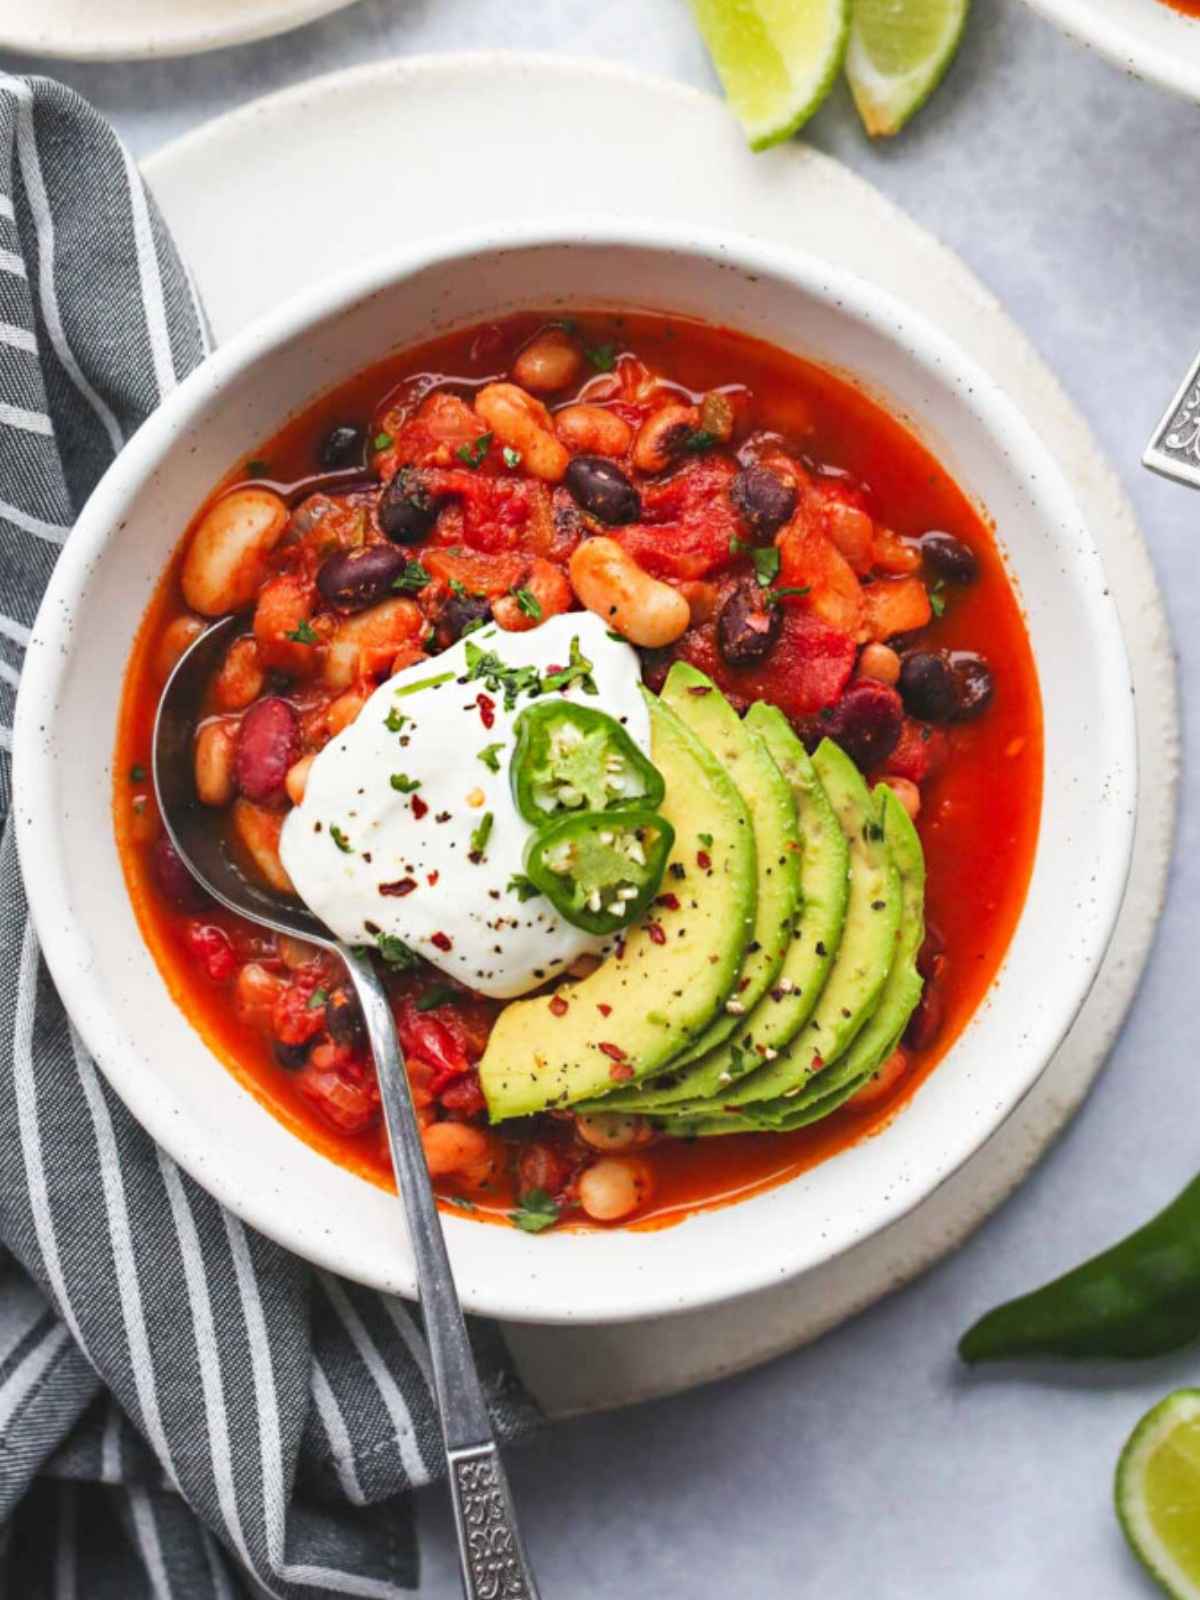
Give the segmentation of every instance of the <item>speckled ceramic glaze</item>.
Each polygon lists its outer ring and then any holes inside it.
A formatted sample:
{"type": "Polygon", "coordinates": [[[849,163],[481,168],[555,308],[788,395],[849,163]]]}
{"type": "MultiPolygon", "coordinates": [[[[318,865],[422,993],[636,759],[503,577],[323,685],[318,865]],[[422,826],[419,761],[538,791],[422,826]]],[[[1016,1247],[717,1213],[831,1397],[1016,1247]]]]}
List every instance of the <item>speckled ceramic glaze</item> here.
{"type": "Polygon", "coordinates": [[[1161,0],[1028,0],[1029,4],[1082,43],[1097,50],[1121,68],[1189,98],[1200,101],[1200,19],[1175,10],[1161,0]]]}
{"type": "Polygon", "coordinates": [[[289,30],[352,3],[348,0],[22,0],[6,0],[0,11],[0,46],[40,55],[73,59],[122,60],[186,55],[248,42],[289,30]]]}
{"type": "Polygon", "coordinates": [[[117,701],[129,641],[172,543],[211,484],[239,456],[320,391],[379,356],[381,328],[399,346],[444,326],[527,305],[633,303],[717,319],[854,374],[911,424],[996,520],[1025,606],[1046,699],[1046,788],[1041,839],[1025,914],[993,991],[945,1063],[886,1132],[775,1191],[661,1231],[535,1237],[450,1218],[449,1245],[467,1306],[518,1320],[604,1322],[695,1308],[785,1280],[841,1253],[918,1204],[981,1144],[1033,1085],[1076,1014],[1100,965],[1120,902],[1132,843],[1136,766],[1131,690],[1120,629],[1096,552],[1074,496],[1037,436],[989,379],[941,334],[880,291],[811,257],[676,226],[659,228],[586,220],[415,247],[307,294],[241,334],[186,383],[132,442],[90,501],[58,567],[30,646],[15,731],[21,854],[39,932],[61,993],[101,1065],[134,1114],[175,1158],[250,1223],[304,1255],[364,1281],[410,1294],[414,1285],[398,1208],[392,1198],[326,1161],[285,1131],[213,1059],[169,997],[129,910],[110,825],[110,767],[117,701]]]}

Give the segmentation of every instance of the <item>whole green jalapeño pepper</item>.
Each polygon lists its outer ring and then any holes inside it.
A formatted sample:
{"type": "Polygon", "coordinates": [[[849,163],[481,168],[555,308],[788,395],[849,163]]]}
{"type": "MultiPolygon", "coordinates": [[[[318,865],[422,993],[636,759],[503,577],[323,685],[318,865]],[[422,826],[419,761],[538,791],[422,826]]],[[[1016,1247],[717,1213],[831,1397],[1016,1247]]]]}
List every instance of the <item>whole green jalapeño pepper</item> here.
{"type": "Polygon", "coordinates": [[[674,840],[674,829],[659,813],[648,809],[572,814],[546,826],[532,837],[526,851],[525,872],[568,922],[595,935],[615,933],[643,915],[659,889],[674,840]]]}
{"type": "Polygon", "coordinates": [[[959,1345],[959,1355],[968,1363],[1047,1356],[1074,1359],[1149,1358],[1175,1350],[1200,1337],[1200,1181],[1198,1177],[1165,1209],[1135,1233],[1051,1283],[988,1313],[965,1334],[959,1345]]]}
{"type": "Polygon", "coordinates": [[[632,807],[654,810],[663,800],[664,784],[661,774],[642,753],[620,723],[602,711],[557,698],[527,707],[517,719],[515,748],[510,769],[514,800],[524,819],[537,826],[572,813],[632,807]]]}

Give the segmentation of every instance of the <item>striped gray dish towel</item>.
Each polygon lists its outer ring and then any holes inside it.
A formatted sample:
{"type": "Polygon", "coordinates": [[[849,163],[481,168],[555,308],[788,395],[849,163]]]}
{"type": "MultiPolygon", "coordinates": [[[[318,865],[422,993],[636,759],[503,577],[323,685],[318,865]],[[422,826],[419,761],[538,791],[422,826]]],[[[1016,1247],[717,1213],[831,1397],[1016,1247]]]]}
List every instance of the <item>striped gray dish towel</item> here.
{"type": "MultiPolygon", "coordinates": [[[[412,1307],[315,1271],[243,1226],[183,1174],[136,1125],[96,1070],[49,981],[28,916],[10,829],[0,845],[0,1593],[16,1600],[229,1600],[233,1597],[390,1597],[416,1585],[417,1564],[410,1491],[443,1471],[423,1333],[412,1307]]],[[[0,805],[8,818],[11,714],[23,647],[58,550],[96,479],[159,399],[204,356],[204,326],[184,269],[130,159],[106,123],[74,94],[55,82],[0,77],[0,744],[0,805]]],[[[501,1440],[524,1436],[538,1421],[493,1326],[472,1329],[501,1440]]]]}

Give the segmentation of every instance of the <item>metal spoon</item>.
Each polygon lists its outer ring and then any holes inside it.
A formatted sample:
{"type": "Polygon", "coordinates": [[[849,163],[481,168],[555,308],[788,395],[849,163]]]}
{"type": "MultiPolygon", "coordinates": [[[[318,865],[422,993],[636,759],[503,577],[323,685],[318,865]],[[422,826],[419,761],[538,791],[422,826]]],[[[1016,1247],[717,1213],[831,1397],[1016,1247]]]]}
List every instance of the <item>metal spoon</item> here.
{"type": "Polygon", "coordinates": [[[366,952],[341,943],[300,901],[247,880],[228,856],[213,817],[196,799],[193,777],[193,740],[203,693],[231,639],[244,629],[244,620],[230,616],[207,629],[182,656],[166,684],[157,709],[152,746],[153,782],[167,834],[189,872],[214,899],[232,911],[271,930],[304,939],[341,957],[360,1002],[378,1076],[393,1167],[408,1222],[448,1464],[464,1591],[468,1600],[537,1600],[537,1589],[518,1528],[512,1500],[475,1367],[428,1174],[395,1023],[383,984],[366,952]]]}
{"type": "Polygon", "coordinates": [[[1198,355],[1167,409],[1160,420],[1143,455],[1143,465],[1157,473],[1193,488],[1200,487],[1200,355],[1198,355]]]}

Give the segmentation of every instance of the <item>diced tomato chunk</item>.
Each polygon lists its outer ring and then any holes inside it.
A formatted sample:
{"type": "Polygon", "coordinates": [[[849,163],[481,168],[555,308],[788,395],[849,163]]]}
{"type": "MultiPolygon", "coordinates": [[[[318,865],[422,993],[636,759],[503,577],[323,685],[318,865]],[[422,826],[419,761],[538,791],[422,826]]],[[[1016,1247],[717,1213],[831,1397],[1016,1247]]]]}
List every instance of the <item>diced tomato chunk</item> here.
{"type": "Polygon", "coordinates": [[[353,1076],[346,1065],[329,1067],[322,1065],[316,1058],[320,1052],[320,1047],[293,1079],[301,1093],[336,1127],[347,1134],[357,1134],[369,1129],[379,1116],[379,1091],[374,1079],[359,1065],[359,1076],[353,1076]]]}
{"type": "Polygon", "coordinates": [[[284,989],[274,1004],[272,1015],[272,1031],[280,1042],[289,1045],[304,1045],[322,1032],[325,1022],[324,1002],[314,976],[302,975],[284,989]]]}
{"type": "Polygon", "coordinates": [[[857,638],[863,628],[864,606],[863,591],[850,564],[823,531],[820,504],[805,498],[793,519],[777,536],[776,543],[780,553],[780,566],[776,581],[778,588],[801,588],[807,593],[787,602],[789,606],[800,607],[847,635],[857,638]]]}
{"type": "Polygon", "coordinates": [[[613,529],[611,534],[645,570],[658,577],[683,581],[699,579],[727,568],[735,558],[730,542],[745,532],[728,492],[735,465],[725,457],[711,457],[682,468],[666,480],[645,487],[642,497],[643,522],[613,529]]]}
{"type": "Polygon", "coordinates": [[[444,1087],[439,1097],[441,1105],[449,1112],[460,1118],[470,1118],[478,1115],[484,1111],[486,1104],[477,1072],[471,1070],[444,1087]]]}
{"type": "Polygon", "coordinates": [[[238,959],[229,935],[218,925],[189,919],[185,929],[186,942],[190,953],[214,983],[225,983],[232,979],[238,968],[238,959]]]}
{"type": "Polygon", "coordinates": [[[431,548],[421,553],[421,563],[433,576],[448,584],[459,582],[472,594],[490,599],[507,593],[520,584],[530,565],[529,557],[519,552],[487,553],[459,548],[451,549],[431,548]]]}
{"type": "Polygon", "coordinates": [[[779,638],[762,663],[748,667],[729,667],[721,656],[711,627],[690,630],[675,648],[675,653],[712,677],[722,690],[743,705],[760,699],[776,704],[791,718],[805,717],[837,702],[850,678],[857,655],[854,639],[807,613],[786,604],[779,638]]]}
{"type": "Polygon", "coordinates": [[[901,777],[919,785],[943,764],[948,751],[948,741],[944,731],[906,717],[903,724],[899,740],[885,763],[883,770],[886,775],[901,777]]]}
{"type": "Polygon", "coordinates": [[[406,997],[397,1008],[397,1024],[401,1043],[406,1055],[417,1056],[434,1068],[435,1074],[431,1087],[434,1095],[440,1095],[446,1083],[466,1073],[470,1069],[462,1027],[450,1008],[438,1008],[442,1015],[419,1011],[412,1000],[406,997]]]}

